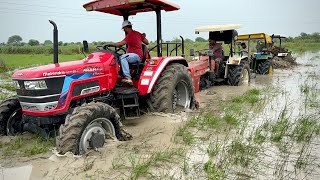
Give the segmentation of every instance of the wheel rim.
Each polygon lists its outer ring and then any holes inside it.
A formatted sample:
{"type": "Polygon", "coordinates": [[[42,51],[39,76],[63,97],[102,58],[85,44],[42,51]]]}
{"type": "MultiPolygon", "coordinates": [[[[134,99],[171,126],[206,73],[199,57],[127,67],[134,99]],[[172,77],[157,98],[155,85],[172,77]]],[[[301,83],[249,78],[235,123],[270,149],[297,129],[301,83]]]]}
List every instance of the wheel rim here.
{"type": "Polygon", "coordinates": [[[272,75],[273,73],[273,67],[271,65],[268,70],[268,74],[272,75]]]}
{"type": "Polygon", "coordinates": [[[21,128],[21,120],[22,116],[21,109],[20,107],[19,109],[15,110],[10,116],[7,122],[6,131],[8,136],[9,135],[14,136],[18,133],[20,132],[21,128]]]}
{"type": "Polygon", "coordinates": [[[245,68],[244,68],[241,75],[241,84],[248,84],[249,82],[249,71],[245,68]]]}
{"type": "Polygon", "coordinates": [[[178,107],[185,108],[189,108],[191,99],[190,96],[190,94],[187,87],[187,83],[183,81],[180,81],[176,86],[176,87],[173,94],[173,108],[175,111],[178,107]]]}
{"type": "Polygon", "coordinates": [[[99,137],[103,137],[104,141],[105,141],[106,138],[111,138],[116,136],[114,127],[110,120],[109,120],[105,118],[98,118],[91,122],[85,129],[82,134],[79,144],[79,154],[83,154],[87,152],[91,149],[94,149],[101,148],[104,144],[99,137]]]}

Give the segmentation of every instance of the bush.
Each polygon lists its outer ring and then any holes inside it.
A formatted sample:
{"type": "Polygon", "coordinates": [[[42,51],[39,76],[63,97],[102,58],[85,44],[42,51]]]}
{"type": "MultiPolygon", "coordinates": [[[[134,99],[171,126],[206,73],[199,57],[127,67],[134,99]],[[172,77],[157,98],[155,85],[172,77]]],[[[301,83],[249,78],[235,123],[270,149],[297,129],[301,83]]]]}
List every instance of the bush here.
{"type": "Polygon", "coordinates": [[[0,58],[0,73],[6,72],[10,70],[9,69],[6,63],[3,59],[0,58]]]}

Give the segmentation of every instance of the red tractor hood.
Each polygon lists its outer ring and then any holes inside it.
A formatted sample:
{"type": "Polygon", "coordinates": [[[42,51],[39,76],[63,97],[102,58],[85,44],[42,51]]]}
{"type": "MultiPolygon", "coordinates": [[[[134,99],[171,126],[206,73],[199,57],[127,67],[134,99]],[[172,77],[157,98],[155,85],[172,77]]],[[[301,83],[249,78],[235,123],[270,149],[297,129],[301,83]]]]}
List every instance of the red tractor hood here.
{"type": "Polygon", "coordinates": [[[97,75],[104,74],[106,73],[104,65],[107,64],[105,63],[110,64],[110,58],[111,60],[115,57],[111,54],[98,52],[99,53],[95,53],[91,54],[86,58],[82,60],[76,61],[66,62],[62,63],[45,65],[16,71],[11,78],[16,79],[31,79],[47,77],[58,76],[62,76],[76,74],[92,73],[97,75]]]}

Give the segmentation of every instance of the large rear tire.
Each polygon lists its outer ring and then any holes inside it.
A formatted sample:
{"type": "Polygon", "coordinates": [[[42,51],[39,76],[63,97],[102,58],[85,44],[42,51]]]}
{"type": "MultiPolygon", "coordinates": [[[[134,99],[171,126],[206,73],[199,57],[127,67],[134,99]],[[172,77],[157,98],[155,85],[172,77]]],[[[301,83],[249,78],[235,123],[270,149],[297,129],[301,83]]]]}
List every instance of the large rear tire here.
{"type": "Polygon", "coordinates": [[[21,128],[22,111],[21,106],[19,102],[18,97],[15,96],[1,102],[0,105],[0,135],[15,135],[20,132],[21,132],[22,126],[21,128]]]}
{"type": "Polygon", "coordinates": [[[194,97],[194,91],[192,79],[190,74],[187,69],[183,64],[169,64],[166,68],[162,73],[155,86],[150,96],[149,107],[152,111],[158,112],[171,113],[179,111],[180,109],[193,108],[196,104],[194,97]]]}
{"type": "Polygon", "coordinates": [[[243,61],[241,61],[240,65],[229,65],[228,76],[228,84],[232,86],[239,86],[243,84],[248,84],[250,81],[250,68],[248,64],[243,61]]]}
{"type": "Polygon", "coordinates": [[[120,140],[124,140],[123,134],[121,132],[120,121],[120,117],[117,113],[115,109],[108,105],[103,103],[98,102],[96,103],[93,102],[76,108],[66,117],[65,124],[61,125],[59,131],[59,136],[56,137],[56,143],[57,149],[59,153],[64,154],[67,152],[71,152],[75,154],[84,154],[90,150],[103,147],[106,138],[110,138],[115,137],[120,140]]]}
{"type": "Polygon", "coordinates": [[[268,59],[264,61],[260,63],[259,62],[258,68],[257,70],[258,74],[265,75],[269,74],[270,70],[271,67],[272,69],[272,59],[268,59]]]}

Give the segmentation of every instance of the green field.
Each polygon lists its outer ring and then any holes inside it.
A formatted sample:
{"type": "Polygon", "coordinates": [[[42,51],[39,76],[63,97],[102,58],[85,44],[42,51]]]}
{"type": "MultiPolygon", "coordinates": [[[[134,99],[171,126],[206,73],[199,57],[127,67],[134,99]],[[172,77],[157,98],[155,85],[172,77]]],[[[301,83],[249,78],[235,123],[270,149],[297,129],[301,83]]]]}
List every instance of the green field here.
{"type": "MultiPolygon", "coordinates": [[[[53,55],[35,54],[0,54],[0,60],[4,61],[7,68],[11,70],[17,68],[21,68],[33,66],[38,65],[42,65],[49,64],[53,62],[53,55]]],[[[80,54],[68,55],[59,54],[59,62],[71,61],[75,60],[79,60],[84,58],[84,55],[80,54]]]]}
{"type": "MultiPolygon", "coordinates": [[[[4,72],[10,70],[18,68],[23,68],[32,66],[43,65],[47,64],[52,63],[53,59],[52,50],[52,46],[15,46],[17,47],[9,46],[2,46],[0,49],[0,72],[4,72]]],[[[295,53],[302,53],[308,51],[313,52],[320,51],[320,42],[312,40],[291,40],[283,43],[283,46],[295,53]]],[[[65,46],[59,47],[59,62],[71,61],[76,60],[80,60],[84,58],[84,56],[81,52],[81,48],[80,45],[69,45],[65,46]]],[[[189,50],[192,49],[198,50],[205,49],[209,46],[207,42],[185,42],[185,54],[187,59],[190,60],[189,54],[189,50]]],[[[229,48],[227,44],[223,46],[226,55],[229,53],[229,48]]],[[[95,51],[95,45],[91,44],[90,47],[90,52],[95,51]]],[[[155,51],[150,52],[151,56],[156,56],[156,49],[155,51]]],[[[251,43],[251,48],[255,51],[255,43],[251,43]]],[[[153,43],[148,46],[148,48],[152,48],[156,45],[153,43]]],[[[163,55],[166,56],[166,48],[164,47],[163,51],[163,55]]],[[[179,50],[179,54],[181,54],[181,50],[179,50]]],[[[171,55],[175,55],[174,51],[171,55]]]]}

